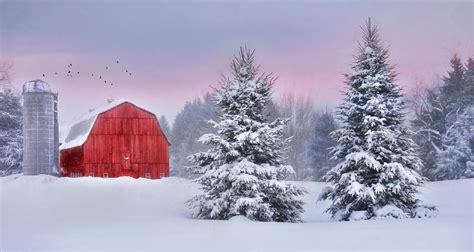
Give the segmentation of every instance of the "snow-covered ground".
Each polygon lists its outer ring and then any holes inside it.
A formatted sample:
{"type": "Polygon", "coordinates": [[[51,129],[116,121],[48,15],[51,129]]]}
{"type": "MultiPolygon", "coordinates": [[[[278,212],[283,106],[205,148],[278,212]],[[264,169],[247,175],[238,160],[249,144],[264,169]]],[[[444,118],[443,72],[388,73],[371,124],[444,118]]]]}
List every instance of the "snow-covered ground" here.
{"type": "Polygon", "coordinates": [[[46,176],[16,176],[0,178],[1,214],[0,251],[26,250],[59,251],[103,251],[144,250],[163,251],[184,250],[241,251],[245,250],[260,251],[368,250],[377,251],[395,250],[458,251],[473,251],[473,200],[474,179],[429,183],[422,188],[421,196],[425,204],[435,204],[440,212],[438,217],[429,219],[379,220],[344,222],[332,222],[328,215],[322,213],[328,203],[323,202],[315,203],[324,183],[300,182],[310,193],[305,196],[306,210],[303,223],[266,223],[250,221],[239,217],[226,221],[197,220],[189,218],[184,202],[196,193],[197,187],[188,180],[177,178],[155,180],[124,178],[112,179],[90,178],[58,178],[46,176]]]}

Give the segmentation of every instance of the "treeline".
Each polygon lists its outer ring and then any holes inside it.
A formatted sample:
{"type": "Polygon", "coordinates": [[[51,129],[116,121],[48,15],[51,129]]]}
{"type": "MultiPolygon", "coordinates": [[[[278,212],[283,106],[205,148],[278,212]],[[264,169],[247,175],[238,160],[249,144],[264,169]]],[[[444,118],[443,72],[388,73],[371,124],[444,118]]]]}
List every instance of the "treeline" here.
{"type": "MultiPolygon", "coordinates": [[[[471,57],[464,62],[457,56],[453,56],[450,68],[441,80],[441,84],[426,89],[413,96],[411,108],[414,116],[410,124],[413,133],[413,139],[418,145],[418,153],[423,162],[421,174],[431,180],[442,180],[474,177],[474,61],[471,57]]],[[[290,94],[270,102],[265,111],[268,120],[279,118],[291,118],[283,136],[290,139],[289,144],[284,153],[285,162],[292,166],[296,173],[289,179],[319,181],[336,163],[331,157],[331,150],[337,142],[330,136],[340,125],[333,110],[317,110],[310,98],[290,94]]],[[[192,172],[187,169],[191,164],[187,158],[192,154],[206,150],[208,148],[197,140],[204,134],[215,132],[209,120],[218,121],[218,114],[214,99],[214,94],[209,93],[186,104],[178,114],[171,126],[164,116],[160,118],[161,126],[172,144],[170,150],[171,173],[176,176],[185,177],[193,177],[192,172]]],[[[21,97],[10,89],[10,64],[2,63],[0,67],[0,79],[1,83],[0,94],[0,177],[21,172],[22,143],[21,116],[21,97]]]]}
{"type": "MultiPolygon", "coordinates": [[[[284,133],[284,138],[290,141],[284,152],[284,158],[288,164],[292,166],[296,173],[289,179],[319,181],[335,162],[330,159],[330,148],[334,146],[335,142],[328,134],[337,129],[338,125],[331,110],[317,111],[309,97],[302,97],[291,94],[283,97],[277,101],[273,100],[267,106],[265,114],[269,121],[279,118],[290,118],[284,133]]],[[[213,99],[213,94],[209,93],[200,98],[196,98],[193,102],[187,102],[184,107],[177,115],[170,133],[169,137],[172,144],[170,152],[171,172],[174,176],[193,177],[193,173],[189,168],[191,164],[187,157],[195,153],[205,151],[208,147],[197,140],[205,133],[216,133],[209,121],[218,121],[218,112],[213,99]]],[[[161,119],[166,123],[166,119],[161,119]]]]}
{"type": "MultiPolygon", "coordinates": [[[[454,56],[451,60],[451,68],[441,80],[442,85],[434,85],[417,93],[410,101],[415,105],[406,109],[413,109],[414,116],[410,123],[410,128],[414,132],[413,139],[419,146],[418,153],[424,164],[421,174],[431,180],[442,180],[474,177],[474,63],[473,59],[469,58],[464,64],[458,56],[454,56]]],[[[289,145],[285,152],[285,161],[294,168],[295,173],[291,179],[302,180],[321,181],[322,177],[337,163],[331,159],[331,150],[337,143],[329,134],[338,129],[340,125],[335,111],[328,109],[317,109],[309,97],[290,94],[271,101],[265,112],[269,121],[279,118],[290,118],[284,136],[290,139],[289,145]]],[[[172,144],[170,153],[171,171],[174,176],[193,177],[192,172],[188,168],[191,164],[187,158],[192,154],[206,150],[208,148],[198,141],[199,137],[205,133],[215,132],[209,120],[218,121],[218,114],[211,92],[186,104],[178,114],[170,131],[169,137],[172,144]]]]}
{"type": "Polygon", "coordinates": [[[451,68],[442,80],[442,84],[433,88],[428,89],[423,92],[414,99],[415,109],[415,118],[412,122],[413,129],[415,133],[414,141],[419,145],[420,155],[424,163],[422,174],[432,180],[439,180],[469,178],[474,177],[474,60],[470,57],[464,65],[462,61],[456,54],[451,60],[451,68]]]}

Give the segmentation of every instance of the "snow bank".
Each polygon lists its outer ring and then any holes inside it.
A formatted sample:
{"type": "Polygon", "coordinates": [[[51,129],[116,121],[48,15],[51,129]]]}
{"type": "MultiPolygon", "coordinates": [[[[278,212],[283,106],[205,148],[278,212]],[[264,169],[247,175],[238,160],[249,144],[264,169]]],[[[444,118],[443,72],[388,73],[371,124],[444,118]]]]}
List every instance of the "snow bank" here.
{"type": "Polygon", "coordinates": [[[90,178],[59,178],[47,176],[16,176],[0,178],[1,214],[0,251],[25,250],[62,251],[117,251],[132,250],[171,251],[175,250],[188,251],[243,251],[247,250],[262,251],[341,250],[427,250],[472,251],[473,223],[473,197],[474,179],[428,183],[422,190],[421,196],[425,204],[437,205],[440,214],[436,218],[334,222],[322,211],[328,206],[327,202],[315,202],[325,183],[294,182],[304,187],[309,193],[304,196],[306,211],[303,216],[304,223],[266,223],[250,221],[241,217],[235,217],[228,221],[195,220],[190,218],[184,202],[197,193],[198,188],[187,179],[167,178],[160,180],[134,179],[126,177],[112,179],[90,178]]]}

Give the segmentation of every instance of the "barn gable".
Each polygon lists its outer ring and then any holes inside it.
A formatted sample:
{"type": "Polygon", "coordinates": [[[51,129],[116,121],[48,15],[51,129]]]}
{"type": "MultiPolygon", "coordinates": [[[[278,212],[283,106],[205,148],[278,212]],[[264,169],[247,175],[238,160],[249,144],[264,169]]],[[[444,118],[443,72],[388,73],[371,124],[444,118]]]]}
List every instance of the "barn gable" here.
{"type": "MultiPolygon", "coordinates": [[[[113,101],[106,106],[102,108],[94,110],[80,117],[75,124],[71,127],[67,136],[65,139],[64,143],[60,146],[60,150],[68,149],[80,146],[84,144],[93,129],[99,115],[105,114],[109,112],[114,108],[126,103],[129,104],[142,111],[153,116],[158,124],[159,125],[158,119],[157,119],[155,114],[132,103],[127,101],[113,101]]],[[[160,130],[168,143],[170,144],[168,139],[160,127],[160,130]]]]}

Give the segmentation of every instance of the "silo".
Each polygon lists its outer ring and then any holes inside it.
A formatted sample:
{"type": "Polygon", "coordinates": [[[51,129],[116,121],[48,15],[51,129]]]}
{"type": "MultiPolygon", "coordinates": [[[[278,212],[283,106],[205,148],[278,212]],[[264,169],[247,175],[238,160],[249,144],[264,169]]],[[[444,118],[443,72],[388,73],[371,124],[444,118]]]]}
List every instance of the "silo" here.
{"type": "Polygon", "coordinates": [[[57,105],[57,94],[52,92],[48,84],[40,79],[27,82],[23,85],[23,130],[24,138],[23,145],[24,149],[23,160],[23,171],[25,175],[49,174],[54,175],[58,174],[58,158],[59,147],[58,140],[57,105]]]}

